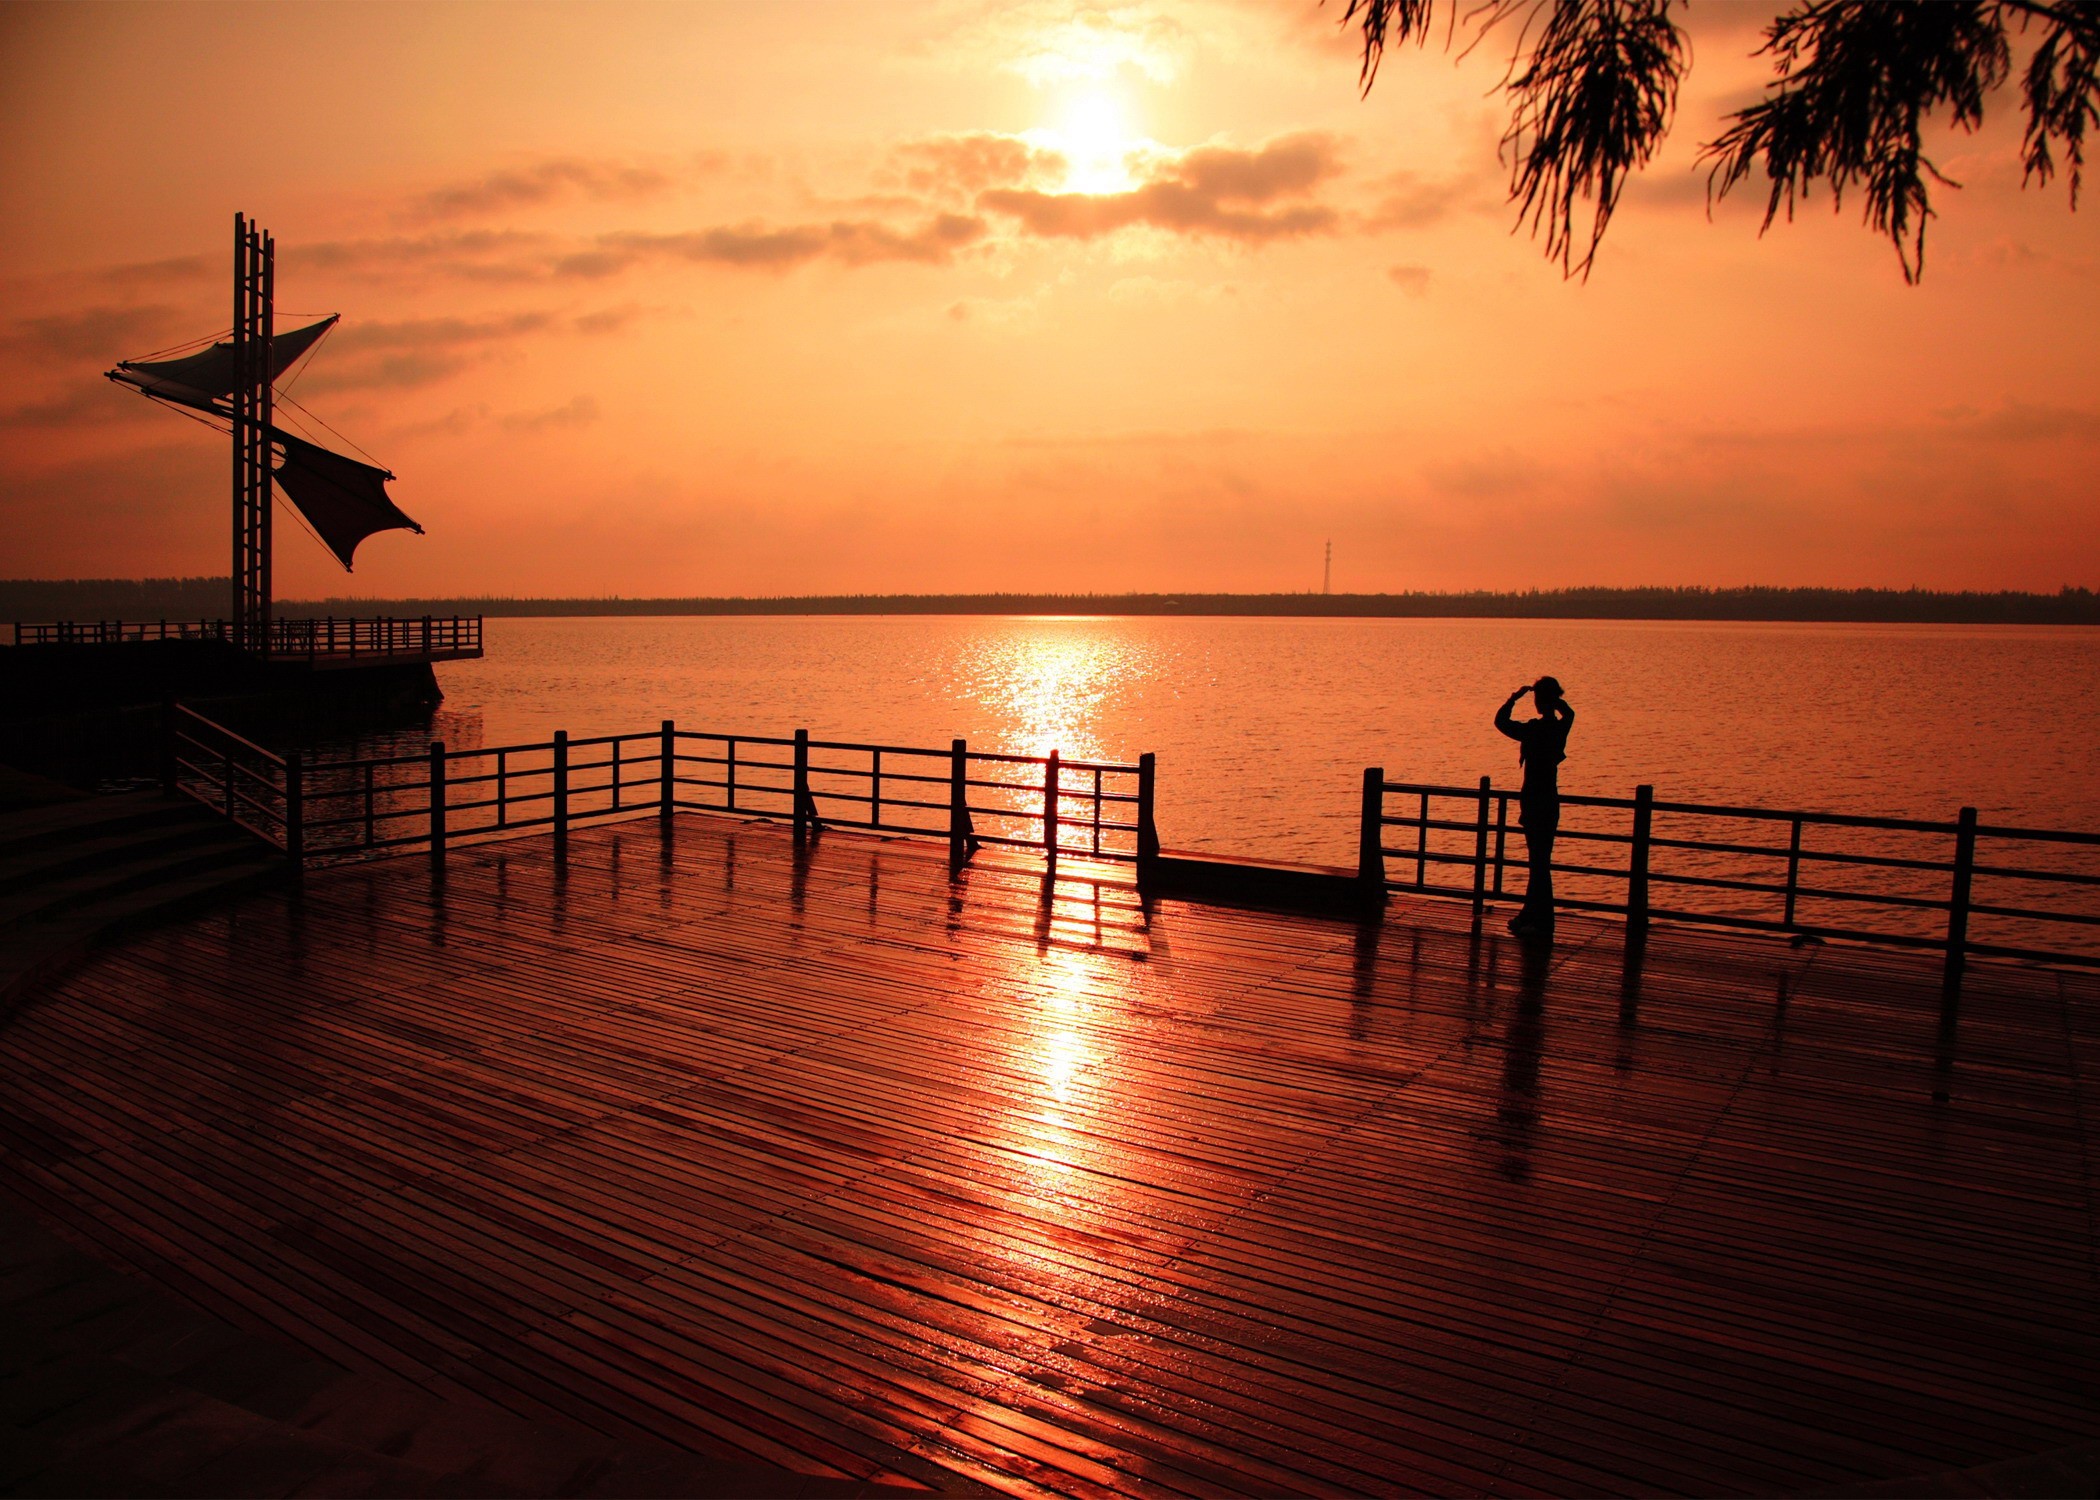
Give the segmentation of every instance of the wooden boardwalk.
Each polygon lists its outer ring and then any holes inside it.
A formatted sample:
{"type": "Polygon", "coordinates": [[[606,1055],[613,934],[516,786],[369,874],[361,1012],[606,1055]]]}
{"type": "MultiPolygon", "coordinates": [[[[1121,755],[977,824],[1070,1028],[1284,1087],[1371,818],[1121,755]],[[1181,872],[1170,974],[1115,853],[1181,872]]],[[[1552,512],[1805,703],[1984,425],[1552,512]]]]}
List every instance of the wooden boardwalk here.
{"type": "Polygon", "coordinates": [[[1932,959],[1658,929],[1631,969],[1617,927],[1569,920],[1542,961],[1452,904],[1396,905],[1381,926],[1137,900],[1125,872],[1065,865],[1048,899],[1037,869],[983,859],[953,882],[938,847],[827,834],[802,858],[782,828],[690,817],[578,832],[563,874],[542,841],[456,849],[442,884],[416,859],[338,869],[101,955],[0,1025],[0,1198],[235,1323],[278,1332],[328,1360],[528,1414],[818,1473],[1036,1494],[1819,1493],[1997,1461],[2096,1436],[2094,1145],[2100,1136],[2100,978],[1979,967],[1952,1037],[1940,1030],[1932,959]]]}

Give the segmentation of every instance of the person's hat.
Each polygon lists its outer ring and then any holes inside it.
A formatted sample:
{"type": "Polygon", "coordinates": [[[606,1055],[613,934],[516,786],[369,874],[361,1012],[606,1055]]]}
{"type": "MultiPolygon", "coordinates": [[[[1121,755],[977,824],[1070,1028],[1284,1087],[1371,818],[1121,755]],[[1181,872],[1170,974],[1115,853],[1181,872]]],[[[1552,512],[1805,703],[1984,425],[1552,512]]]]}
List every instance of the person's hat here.
{"type": "Polygon", "coordinates": [[[1551,676],[1542,676],[1533,685],[1533,694],[1535,699],[1558,699],[1564,696],[1562,688],[1557,679],[1551,676]]]}

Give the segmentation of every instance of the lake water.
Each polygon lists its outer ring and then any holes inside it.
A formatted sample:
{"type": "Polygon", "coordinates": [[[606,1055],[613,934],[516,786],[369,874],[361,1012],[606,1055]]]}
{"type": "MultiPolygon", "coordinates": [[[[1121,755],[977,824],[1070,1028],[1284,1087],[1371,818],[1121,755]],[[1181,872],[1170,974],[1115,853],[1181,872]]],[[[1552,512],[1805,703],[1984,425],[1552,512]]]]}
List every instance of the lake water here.
{"type": "Polygon", "coordinates": [[[1665,798],[1939,819],[1974,804],[1986,820],[2100,830],[2100,629],[2060,628],[1540,621],[916,617],[491,618],[485,659],[439,666],[446,699],[431,732],[458,748],[647,729],[669,716],[684,728],[944,746],[958,735],[979,749],[1111,759],[1159,755],[1159,824],[1168,845],[1336,863],[1352,861],[1360,771],[1376,764],[1397,780],[1516,783],[1515,745],[1493,732],[1491,715],[1511,687],[1552,672],[1579,713],[1562,779],[1564,791],[1626,797],[1643,781],[1665,798]]]}
{"type": "MultiPolygon", "coordinates": [[[[1158,825],[1166,846],[1345,865],[1354,862],[1361,770],[1375,764],[1395,780],[1516,785],[1516,746],[1493,732],[1492,713],[1510,689],[1545,672],[1559,677],[1578,715],[1561,778],[1564,792],[1625,797],[1647,782],[1661,799],[1945,820],[1972,804],[1987,822],[2100,831],[2100,630],[2089,628],[1564,621],[914,617],[490,618],[486,659],[439,666],[446,701],[430,731],[457,749],[649,729],[668,716],[687,729],[943,746],[960,735],[975,749],[1120,760],[1158,755],[1158,825]]],[[[1946,851],[1870,837],[1862,847],[1943,859],[1946,851]]],[[[2050,905],[2093,906],[2090,889],[2042,891],[2050,905]]],[[[1892,886],[1943,895],[1943,875],[1892,886]]]]}

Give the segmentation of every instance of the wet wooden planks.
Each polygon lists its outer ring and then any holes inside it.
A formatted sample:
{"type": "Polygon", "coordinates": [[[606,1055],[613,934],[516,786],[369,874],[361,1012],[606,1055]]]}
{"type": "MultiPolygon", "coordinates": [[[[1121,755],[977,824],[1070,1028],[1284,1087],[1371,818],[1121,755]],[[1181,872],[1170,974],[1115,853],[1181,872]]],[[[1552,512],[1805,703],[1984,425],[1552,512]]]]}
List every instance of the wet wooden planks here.
{"type": "Polygon", "coordinates": [[[783,829],[690,817],[578,833],[565,869],[542,842],[460,849],[440,882],[417,860],[340,869],[107,954],[7,1023],[0,1061],[0,1189],[72,1236],[232,1319],[289,1335],[326,1357],[538,1415],[826,1473],[940,1484],[958,1475],[1022,1494],[1797,1492],[1974,1466],[2091,1437],[2095,1226],[2088,1188],[2099,1027],[2092,979],[1985,967],[1948,1032],[1928,960],[1660,929],[1633,955],[1614,926],[1569,921],[1551,954],[1526,953],[1458,905],[1401,906],[1376,927],[1138,900],[1123,871],[981,859],[953,878],[938,847],[829,835],[799,855],[783,829]]]}

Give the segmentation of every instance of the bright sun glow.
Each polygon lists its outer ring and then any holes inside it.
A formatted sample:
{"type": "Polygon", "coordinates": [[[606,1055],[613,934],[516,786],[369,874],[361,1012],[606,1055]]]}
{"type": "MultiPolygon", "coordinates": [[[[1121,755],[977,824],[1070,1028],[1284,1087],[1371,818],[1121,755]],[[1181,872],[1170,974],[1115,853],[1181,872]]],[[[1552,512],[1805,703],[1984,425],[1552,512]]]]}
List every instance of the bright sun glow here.
{"type": "Polygon", "coordinates": [[[1135,184],[1130,159],[1144,144],[1133,128],[1125,103],[1111,92],[1091,88],[1069,96],[1056,123],[1042,134],[1043,142],[1064,157],[1069,165],[1064,187],[1069,191],[1098,194],[1129,191],[1135,184]]]}

